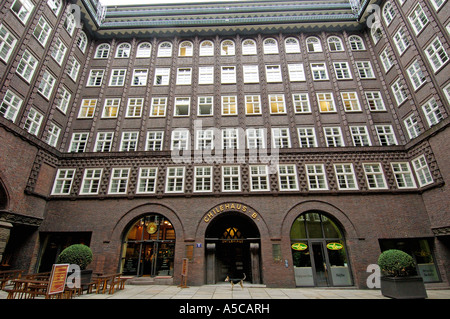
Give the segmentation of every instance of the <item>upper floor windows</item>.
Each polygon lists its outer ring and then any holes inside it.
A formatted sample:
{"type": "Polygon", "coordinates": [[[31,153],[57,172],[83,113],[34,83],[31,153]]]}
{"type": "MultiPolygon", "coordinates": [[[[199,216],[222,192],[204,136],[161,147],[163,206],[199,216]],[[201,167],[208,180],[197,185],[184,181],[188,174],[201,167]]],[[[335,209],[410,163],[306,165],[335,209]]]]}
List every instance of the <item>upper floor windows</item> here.
{"type": "Polygon", "coordinates": [[[131,45],[128,43],[121,43],[117,48],[115,57],[118,58],[128,58],[130,57],[131,45]]]}
{"type": "Polygon", "coordinates": [[[298,40],[292,37],[290,37],[285,40],[285,49],[286,53],[300,53],[300,46],[298,40]]]}
{"type": "Polygon", "coordinates": [[[341,39],[335,36],[332,36],[328,38],[328,44],[330,51],[335,52],[340,51],[344,51],[344,48],[341,39]]]}
{"type": "Polygon", "coordinates": [[[76,26],[76,23],[74,15],[72,13],[68,13],[63,25],[64,25],[64,27],[69,34],[71,36],[72,36],[76,26]]]}
{"type": "Polygon", "coordinates": [[[144,43],[140,43],[137,49],[136,57],[139,58],[145,58],[150,57],[152,48],[151,44],[148,42],[142,42],[144,43]]]}
{"type": "Polygon", "coordinates": [[[351,50],[356,51],[358,51],[365,50],[365,46],[363,41],[362,38],[356,35],[353,35],[349,37],[349,39],[351,50]]]}
{"type": "Polygon", "coordinates": [[[171,57],[172,55],[172,44],[169,42],[163,42],[159,44],[157,56],[160,57],[171,57]]]}
{"type": "Polygon", "coordinates": [[[209,40],[205,40],[200,43],[200,53],[199,51],[200,56],[213,56],[214,54],[214,44],[213,42],[209,40]]]}
{"type": "Polygon", "coordinates": [[[310,37],[306,39],[306,43],[308,52],[322,52],[322,46],[320,40],[316,37],[310,37]]]}
{"type": "Polygon", "coordinates": [[[29,0],[16,0],[11,7],[11,9],[20,20],[23,24],[25,24],[30,16],[31,13],[34,7],[33,3],[29,0]]]}
{"type": "Polygon", "coordinates": [[[393,6],[391,2],[387,2],[384,6],[383,9],[382,14],[383,12],[383,17],[387,25],[389,25],[393,20],[396,15],[396,13],[393,6]]]}
{"type": "Polygon", "coordinates": [[[272,38],[267,38],[269,39],[265,39],[263,44],[264,54],[278,54],[279,52],[278,48],[278,44],[276,40],[272,38]]]}
{"type": "Polygon", "coordinates": [[[17,40],[7,28],[0,24],[0,59],[4,61],[4,62],[8,62],[9,59],[17,41],[17,40]]]}
{"type": "Polygon", "coordinates": [[[86,48],[88,41],[88,39],[84,31],[81,31],[80,33],[77,41],[77,45],[82,52],[85,53],[86,48]]]}
{"type": "Polygon", "coordinates": [[[47,3],[48,5],[56,16],[59,14],[60,10],[62,7],[62,0],[48,0],[47,3]]]}
{"type": "Polygon", "coordinates": [[[221,44],[221,55],[227,56],[234,55],[235,55],[235,45],[233,41],[229,40],[223,40],[221,44]]]}
{"type": "Polygon", "coordinates": [[[103,43],[98,46],[96,50],[95,57],[93,58],[101,59],[105,59],[109,57],[110,47],[110,45],[106,43],[103,43]]]}
{"type": "Polygon", "coordinates": [[[188,41],[184,41],[180,43],[179,48],[179,55],[180,57],[187,56],[192,56],[193,54],[193,46],[192,42],[188,41]]]}

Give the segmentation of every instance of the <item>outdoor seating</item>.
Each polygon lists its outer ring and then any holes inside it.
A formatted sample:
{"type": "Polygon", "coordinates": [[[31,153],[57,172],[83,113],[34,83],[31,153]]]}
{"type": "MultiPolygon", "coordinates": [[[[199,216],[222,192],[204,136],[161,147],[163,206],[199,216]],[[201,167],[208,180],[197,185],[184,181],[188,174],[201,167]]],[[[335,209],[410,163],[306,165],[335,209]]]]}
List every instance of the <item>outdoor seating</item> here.
{"type": "Polygon", "coordinates": [[[2,291],[5,287],[7,285],[14,279],[20,279],[22,275],[23,271],[24,270],[7,270],[5,271],[0,271],[0,288],[2,291]]]}

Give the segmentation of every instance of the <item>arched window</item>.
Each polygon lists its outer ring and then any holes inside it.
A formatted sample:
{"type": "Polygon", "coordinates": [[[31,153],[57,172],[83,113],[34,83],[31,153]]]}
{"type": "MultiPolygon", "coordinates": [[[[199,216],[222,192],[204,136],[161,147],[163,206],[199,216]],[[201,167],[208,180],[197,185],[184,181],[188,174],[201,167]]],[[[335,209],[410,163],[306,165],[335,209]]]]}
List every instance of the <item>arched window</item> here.
{"type": "Polygon", "coordinates": [[[245,55],[253,55],[257,54],[257,48],[256,43],[254,40],[250,39],[245,39],[242,43],[242,54],[245,55]]]}
{"type": "Polygon", "coordinates": [[[235,45],[233,41],[229,40],[224,40],[221,44],[221,55],[235,55],[235,45]]]}
{"type": "Polygon", "coordinates": [[[144,275],[151,276],[173,276],[175,248],[175,231],[173,226],[169,220],[163,216],[158,214],[148,214],[133,223],[127,230],[124,237],[120,272],[126,275],[135,275],[140,276],[144,275]]]}
{"type": "Polygon", "coordinates": [[[108,58],[110,50],[110,45],[106,43],[103,43],[98,46],[96,50],[95,58],[100,59],[104,59],[108,58]]]}
{"type": "Polygon", "coordinates": [[[351,45],[351,50],[356,51],[365,50],[365,47],[363,39],[359,36],[355,35],[353,35],[349,37],[350,47],[351,45]]]}
{"type": "Polygon", "coordinates": [[[380,39],[381,39],[382,35],[381,24],[379,23],[377,23],[373,25],[371,29],[371,34],[374,44],[377,44],[380,39]]]}
{"type": "Polygon", "coordinates": [[[341,40],[339,37],[335,36],[331,36],[328,38],[328,42],[329,50],[333,52],[340,51],[344,51],[343,45],[341,40]]]}
{"type": "Polygon", "coordinates": [[[151,56],[151,51],[152,47],[150,43],[148,42],[143,42],[138,45],[136,56],[138,58],[147,58],[151,56]]]}
{"type": "Polygon", "coordinates": [[[85,53],[85,51],[87,44],[88,40],[86,35],[84,31],[81,31],[78,38],[77,43],[77,45],[82,52],[85,53]]]}
{"type": "Polygon", "coordinates": [[[396,14],[394,10],[394,8],[391,2],[388,2],[384,5],[383,10],[383,17],[387,25],[389,25],[392,21],[394,18],[396,14]]]}
{"type": "Polygon", "coordinates": [[[344,235],[339,225],[331,218],[320,212],[313,211],[302,214],[294,222],[290,230],[291,246],[296,286],[348,286],[352,285],[352,279],[348,262],[346,245],[344,235]]]}
{"type": "Polygon", "coordinates": [[[308,52],[322,52],[322,46],[320,40],[316,37],[310,37],[306,39],[306,43],[308,52]]]}
{"type": "Polygon", "coordinates": [[[116,51],[116,53],[115,57],[118,58],[128,58],[130,57],[131,45],[128,43],[123,43],[119,45],[116,51]]]}
{"type": "Polygon", "coordinates": [[[160,57],[171,57],[172,55],[172,44],[169,42],[163,42],[159,45],[158,49],[158,53],[157,56],[160,57]]]}
{"type": "Polygon", "coordinates": [[[276,40],[272,38],[267,38],[269,39],[265,39],[263,43],[264,54],[275,54],[279,53],[277,41],[276,40]]]}
{"type": "Polygon", "coordinates": [[[285,49],[286,53],[300,53],[300,49],[299,42],[296,38],[290,37],[286,39],[285,40],[285,49]]]}
{"type": "Polygon", "coordinates": [[[205,40],[200,43],[200,53],[199,51],[200,56],[213,56],[214,54],[214,46],[213,42],[209,40],[205,40]]]}
{"type": "Polygon", "coordinates": [[[193,54],[193,46],[192,42],[188,41],[184,41],[180,43],[179,48],[179,56],[192,56],[193,54]]]}
{"type": "Polygon", "coordinates": [[[64,27],[69,34],[71,36],[72,36],[76,25],[75,20],[75,18],[72,13],[68,13],[66,18],[64,22],[64,27]]]}

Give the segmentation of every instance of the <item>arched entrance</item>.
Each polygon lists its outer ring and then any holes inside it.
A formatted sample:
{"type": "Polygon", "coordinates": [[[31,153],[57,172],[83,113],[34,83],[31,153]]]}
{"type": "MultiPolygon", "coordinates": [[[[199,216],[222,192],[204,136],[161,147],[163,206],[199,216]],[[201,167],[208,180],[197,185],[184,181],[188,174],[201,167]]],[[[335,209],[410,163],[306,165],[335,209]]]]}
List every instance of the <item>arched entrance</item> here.
{"type": "Polygon", "coordinates": [[[330,217],[320,212],[314,211],[302,214],[295,220],[291,228],[290,235],[296,286],[351,286],[352,282],[351,273],[349,265],[345,240],[341,227],[330,217]]]}
{"type": "Polygon", "coordinates": [[[206,247],[206,280],[207,284],[212,284],[224,281],[227,276],[231,278],[243,278],[245,273],[246,281],[254,283],[261,283],[260,254],[260,234],[254,222],[247,216],[241,213],[235,212],[226,212],[214,218],[210,223],[206,231],[205,237],[206,247]]]}
{"type": "Polygon", "coordinates": [[[157,214],[147,214],[132,223],[127,229],[124,236],[121,259],[121,272],[126,275],[149,276],[173,276],[175,245],[175,232],[172,224],[168,219],[161,215],[157,214]]]}

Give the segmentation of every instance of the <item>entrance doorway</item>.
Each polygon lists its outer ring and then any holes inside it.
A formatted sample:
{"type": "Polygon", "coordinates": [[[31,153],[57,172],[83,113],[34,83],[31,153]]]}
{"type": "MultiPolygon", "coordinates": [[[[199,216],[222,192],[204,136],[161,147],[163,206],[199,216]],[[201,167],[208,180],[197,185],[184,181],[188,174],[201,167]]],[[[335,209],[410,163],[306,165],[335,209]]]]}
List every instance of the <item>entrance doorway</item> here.
{"type": "Polygon", "coordinates": [[[338,224],[329,217],[319,212],[309,212],[299,216],[293,223],[290,234],[296,286],[315,286],[319,287],[334,286],[352,286],[352,281],[351,274],[347,256],[345,240],[342,232],[338,224]]]}
{"type": "Polygon", "coordinates": [[[215,218],[208,227],[205,235],[206,247],[206,280],[207,284],[213,284],[223,282],[228,275],[231,278],[247,278],[244,280],[253,283],[261,283],[260,258],[260,235],[256,226],[252,220],[243,214],[232,212],[228,212],[215,218]]]}
{"type": "Polygon", "coordinates": [[[149,214],[134,222],[128,230],[124,238],[121,263],[121,272],[125,275],[150,276],[173,276],[173,272],[175,245],[175,234],[174,229],[170,221],[161,215],[157,214],[149,214]]]}

